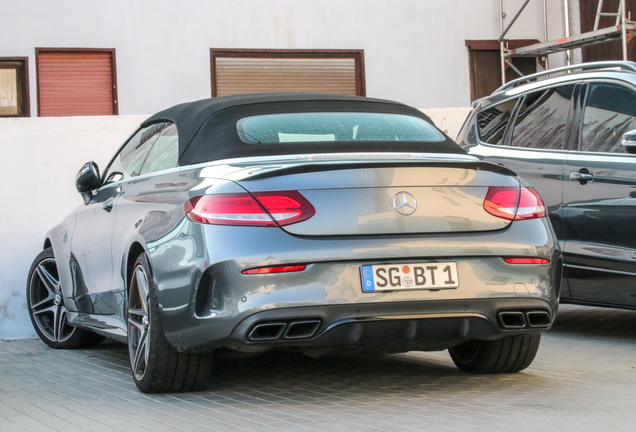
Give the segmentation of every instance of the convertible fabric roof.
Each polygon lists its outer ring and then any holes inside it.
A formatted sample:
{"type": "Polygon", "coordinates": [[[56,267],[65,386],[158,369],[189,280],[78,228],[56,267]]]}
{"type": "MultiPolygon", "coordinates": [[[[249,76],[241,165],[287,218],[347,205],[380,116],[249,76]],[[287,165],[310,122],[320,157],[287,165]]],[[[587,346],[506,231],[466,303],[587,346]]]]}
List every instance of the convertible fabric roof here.
{"type": "MultiPolygon", "coordinates": [[[[258,145],[245,143],[239,138],[235,122],[244,117],[263,114],[302,112],[375,112],[401,114],[419,117],[433,124],[427,116],[417,109],[397,102],[363,97],[325,94],[297,93],[276,93],[274,94],[252,94],[218,97],[180,104],[159,112],[142,123],[143,127],[162,121],[169,121],[176,124],[179,138],[179,165],[185,165],[235,157],[302,153],[308,151],[299,149],[297,144],[258,145]]],[[[445,142],[435,143],[396,142],[387,147],[387,142],[369,142],[347,143],[346,148],[338,142],[312,143],[311,153],[354,151],[399,151],[424,152],[466,153],[449,138],[445,142]]]]}

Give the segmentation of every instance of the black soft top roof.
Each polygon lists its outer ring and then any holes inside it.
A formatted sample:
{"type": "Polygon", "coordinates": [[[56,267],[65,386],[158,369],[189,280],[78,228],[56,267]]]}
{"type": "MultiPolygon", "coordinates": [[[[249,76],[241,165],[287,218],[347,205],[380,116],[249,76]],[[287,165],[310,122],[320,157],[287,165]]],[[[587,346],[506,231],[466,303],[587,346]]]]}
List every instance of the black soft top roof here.
{"type": "MultiPolygon", "coordinates": [[[[252,94],[218,97],[180,104],[159,112],[141,124],[145,126],[162,121],[169,121],[176,124],[179,138],[179,165],[185,165],[235,157],[302,153],[306,151],[296,144],[257,145],[245,143],[239,138],[235,123],[243,117],[274,113],[311,112],[374,112],[403,114],[419,117],[433,124],[431,120],[419,110],[401,103],[387,100],[353,96],[304,93],[273,93],[271,94],[252,94]]],[[[447,138],[443,143],[431,143],[397,142],[388,147],[386,142],[347,143],[346,148],[342,148],[343,144],[338,142],[312,143],[311,153],[359,151],[392,151],[466,153],[451,140],[447,138]]]]}

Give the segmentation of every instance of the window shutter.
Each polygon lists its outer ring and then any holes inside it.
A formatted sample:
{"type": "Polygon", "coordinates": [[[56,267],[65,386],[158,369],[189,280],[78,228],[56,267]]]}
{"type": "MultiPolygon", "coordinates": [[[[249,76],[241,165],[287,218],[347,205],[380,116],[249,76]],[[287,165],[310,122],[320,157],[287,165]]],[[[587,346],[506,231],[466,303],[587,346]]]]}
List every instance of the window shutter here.
{"type": "Polygon", "coordinates": [[[227,55],[218,55],[212,50],[213,70],[213,96],[220,96],[249,93],[286,92],[310,92],[352,95],[364,95],[364,87],[361,75],[361,60],[355,56],[329,56],[329,54],[318,53],[313,55],[305,53],[295,54],[287,52],[280,56],[273,53],[269,55],[256,51],[254,56],[244,52],[227,55]]]}
{"type": "Polygon", "coordinates": [[[109,52],[45,52],[38,52],[38,86],[39,116],[73,116],[106,115],[116,114],[113,77],[113,54],[109,52]]]}

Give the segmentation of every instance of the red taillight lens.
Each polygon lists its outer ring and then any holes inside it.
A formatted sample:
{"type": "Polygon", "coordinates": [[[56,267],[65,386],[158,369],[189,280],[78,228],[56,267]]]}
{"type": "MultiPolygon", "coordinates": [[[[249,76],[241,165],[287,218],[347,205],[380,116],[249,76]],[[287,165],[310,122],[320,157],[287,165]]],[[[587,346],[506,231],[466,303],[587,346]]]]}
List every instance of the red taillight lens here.
{"type": "Polygon", "coordinates": [[[548,264],[551,262],[547,259],[537,258],[504,258],[504,261],[509,264],[535,264],[533,265],[542,264],[548,264]]]}
{"type": "Polygon", "coordinates": [[[296,265],[292,266],[281,266],[263,267],[245,270],[240,273],[247,275],[262,274],[281,273],[296,272],[304,270],[308,266],[304,265],[296,265]]]}
{"type": "Polygon", "coordinates": [[[283,226],[307,220],[315,214],[315,208],[297,191],[282,191],[283,192],[241,193],[196,196],[188,200],[184,206],[184,210],[188,219],[198,223],[224,225],[259,226],[283,226]]]}
{"type": "Polygon", "coordinates": [[[490,187],[484,200],[483,207],[486,211],[494,216],[510,220],[519,220],[545,217],[547,213],[545,206],[541,198],[535,189],[527,187],[490,187]]]}

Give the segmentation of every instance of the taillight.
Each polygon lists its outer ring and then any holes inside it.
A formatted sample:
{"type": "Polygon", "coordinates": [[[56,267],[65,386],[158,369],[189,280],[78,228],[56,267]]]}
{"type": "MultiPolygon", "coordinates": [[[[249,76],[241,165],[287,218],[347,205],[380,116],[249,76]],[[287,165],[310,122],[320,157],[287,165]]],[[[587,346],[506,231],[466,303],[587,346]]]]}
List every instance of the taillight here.
{"type": "Polygon", "coordinates": [[[304,265],[295,265],[291,266],[277,266],[263,267],[245,270],[240,273],[247,275],[262,274],[283,273],[296,272],[304,270],[308,266],[304,265]]]}
{"type": "Polygon", "coordinates": [[[551,262],[547,259],[539,258],[504,258],[504,261],[509,264],[534,265],[544,264],[548,264],[551,262]]]}
{"type": "Polygon", "coordinates": [[[252,226],[283,226],[307,220],[315,214],[315,209],[304,196],[297,191],[278,191],[280,192],[238,193],[196,196],[187,201],[184,206],[185,215],[192,221],[205,224],[252,226]]]}
{"type": "Polygon", "coordinates": [[[545,206],[541,198],[534,188],[526,187],[490,187],[484,200],[483,207],[486,211],[494,216],[510,220],[519,220],[545,217],[547,213],[545,206]]]}

